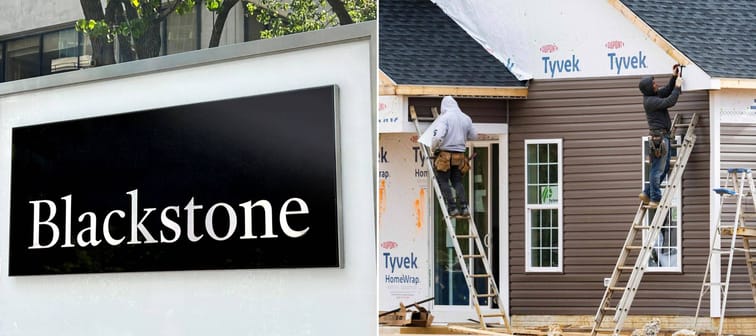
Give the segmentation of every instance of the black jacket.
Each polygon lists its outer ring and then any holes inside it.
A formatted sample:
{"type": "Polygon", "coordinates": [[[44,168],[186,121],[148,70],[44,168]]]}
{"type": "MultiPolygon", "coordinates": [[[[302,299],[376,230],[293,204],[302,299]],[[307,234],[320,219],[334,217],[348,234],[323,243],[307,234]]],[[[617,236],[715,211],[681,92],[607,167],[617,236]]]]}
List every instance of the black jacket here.
{"type": "Polygon", "coordinates": [[[655,93],[653,90],[653,77],[648,76],[641,79],[638,87],[643,94],[643,104],[649,128],[650,129],[661,129],[669,131],[671,127],[671,120],[669,115],[668,108],[675,105],[681,92],[680,88],[675,87],[676,77],[673,76],[665,87],[661,88],[655,93]]]}

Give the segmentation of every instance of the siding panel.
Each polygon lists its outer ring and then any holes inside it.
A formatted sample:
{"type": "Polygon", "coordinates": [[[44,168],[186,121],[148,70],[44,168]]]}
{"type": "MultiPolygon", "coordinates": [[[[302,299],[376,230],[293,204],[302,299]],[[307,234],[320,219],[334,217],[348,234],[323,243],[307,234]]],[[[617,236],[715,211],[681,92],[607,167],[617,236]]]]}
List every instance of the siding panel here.
{"type": "MultiPolygon", "coordinates": [[[[549,315],[594,314],[603,295],[603,279],[610,276],[638,205],[637,195],[641,186],[641,137],[647,134],[647,126],[642,107],[642,98],[637,88],[639,76],[594,79],[532,80],[527,100],[511,101],[509,110],[510,150],[509,158],[510,288],[511,313],[517,315],[549,315]],[[543,138],[563,138],[563,224],[564,261],[562,273],[525,273],[524,172],[524,140],[543,138]]],[[[681,273],[647,273],[634,302],[631,314],[661,314],[694,315],[708,252],[708,176],[709,172],[708,113],[709,98],[707,92],[685,92],[670,113],[698,113],[701,118],[697,130],[697,142],[685,173],[683,185],[683,267],[681,273]]],[[[751,135],[756,153],[756,129],[751,135]]]]}
{"type": "MultiPolygon", "coordinates": [[[[720,127],[721,136],[720,143],[720,166],[724,169],[738,167],[744,167],[756,169],[756,124],[738,123],[723,123],[720,127]]],[[[740,316],[754,316],[754,304],[752,298],[744,260],[741,253],[737,253],[733,263],[733,269],[734,275],[730,282],[730,291],[727,304],[727,315],[740,316]]],[[[732,202],[728,202],[722,217],[723,223],[732,223],[735,212],[732,202]]],[[[749,205],[745,211],[752,212],[753,208],[749,205]]],[[[722,274],[726,274],[726,268],[722,267],[722,274]]],[[[722,264],[726,264],[725,258],[722,264]]]]}

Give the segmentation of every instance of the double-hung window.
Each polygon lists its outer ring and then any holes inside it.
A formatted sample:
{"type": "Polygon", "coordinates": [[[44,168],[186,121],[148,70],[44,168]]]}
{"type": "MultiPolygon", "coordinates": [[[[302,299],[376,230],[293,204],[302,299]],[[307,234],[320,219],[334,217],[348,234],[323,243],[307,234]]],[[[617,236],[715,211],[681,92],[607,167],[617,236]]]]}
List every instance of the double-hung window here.
{"type": "Polygon", "coordinates": [[[563,167],[561,139],[525,140],[525,189],[526,209],[525,214],[526,234],[526,272],[561,272],[563,263],[562,222],[562,175],[563,167]]]}

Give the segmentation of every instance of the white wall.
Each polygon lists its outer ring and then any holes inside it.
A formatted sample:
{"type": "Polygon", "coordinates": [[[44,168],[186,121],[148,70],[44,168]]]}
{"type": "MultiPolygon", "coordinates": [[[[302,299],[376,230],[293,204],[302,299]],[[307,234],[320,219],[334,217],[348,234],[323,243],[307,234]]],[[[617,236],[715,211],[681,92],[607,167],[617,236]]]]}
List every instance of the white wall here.
{"type": "Polygon", "coordinates": [[[375,97],[375,24],[367,23],[346,27],[160,58],[0,84],[0,335],[370,335],[376,333],[376,244],[374,195],[375,97]],[[343,224],[345,268],[309,269],[154,272],[12,277],[8,276],[9,215],[10,207],[11,128],[16,126],[128,112],[168,106],[335,84],[340,88],[343,224]],[[229,55],[225,61],[180,65],[185,58],[217,60],[218,55],[229,55]],[[162,64],[180,64],[169,71],[145,72],[162,64]],[[134,69],[137,74],[118,77],[124,69],[134,69]],[[78,80],[91,74],[101,76],[96,80],[78,80]],[[282,45],[294,51],[275,50],[282,45]]]}
{"type": "Polygon", "coordinates": [[[379,227],[378,265],[379,309],[384,310],[396,309],[400,302],[406,304],[422,300],[432,296],[433,280],[432,274],[433,266],[430,260],[432,242],[431,233],[431,214],[433,202],[428,176],[428,164],[419,156],[420,149],[416,133],[382,133],[380,137],[378,176],[379,180],[379,197],[378,201],[379,227]],[[397,262],[409,257],[413,262],[408,265],[397,262]]]}
{"type": "Polygon", "coordinates": [[[74,21],[83,17],[83,12],[79,1],[65,0],[32,1],[26,0],[2,0],[0,3],[0,36],[20,32],[26,31],[42,27],[51,26],[74,21]]]}

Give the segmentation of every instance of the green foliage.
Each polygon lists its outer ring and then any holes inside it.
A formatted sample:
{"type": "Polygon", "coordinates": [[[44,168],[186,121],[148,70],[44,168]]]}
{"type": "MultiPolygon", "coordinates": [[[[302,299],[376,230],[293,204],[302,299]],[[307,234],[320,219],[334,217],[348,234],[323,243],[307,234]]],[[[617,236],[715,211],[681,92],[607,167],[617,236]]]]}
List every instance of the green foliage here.
{"type": "Polygon", "coordinates": [[[356,22],[360,22],[372,20],[376,19],[376,13],[377,13],[375,0],[343,0],[344,3],[351,18],[356,22]]]}
{"type": "Polygon", "coordinates": [[[106,37],[109,42],[112,42],[114,38],[114,33],[111,29],[109,25],[103,20],[91,20],[81,19],[77,20],[75,26],[76,30],[82,32],[96,36],[101,36],[106,37]]]}
{"type": "Polygon", "coordinates": [[[205,0],[205,4],[206,8],[210,11],[217,11],[221,6],[223,2],[223,0],[205,0]]]}
{"type": "Polygon", "coordinates": [[[177,5],[176,11],[179,15],[183,15],[189,13],[191,13],[196,6],[196,1],[194,0],[184,0],[177,5]]]}
{"type": "MultiPolygon", "coordinates": [[[[339,25],[338,19],[325,0],[293,0],[286,2],[279,0],[257,0],[258,6],[250,2],[245,5],[249,15],[254,15],[257,20],[269,28],[261,32],[261,38],[270,38],[298,32],[317,30],[339,25]]],[[[342,0],[351,18],[356,22],[360,22],[375,19],[376,15],[376,0],[342,0]]]]}

